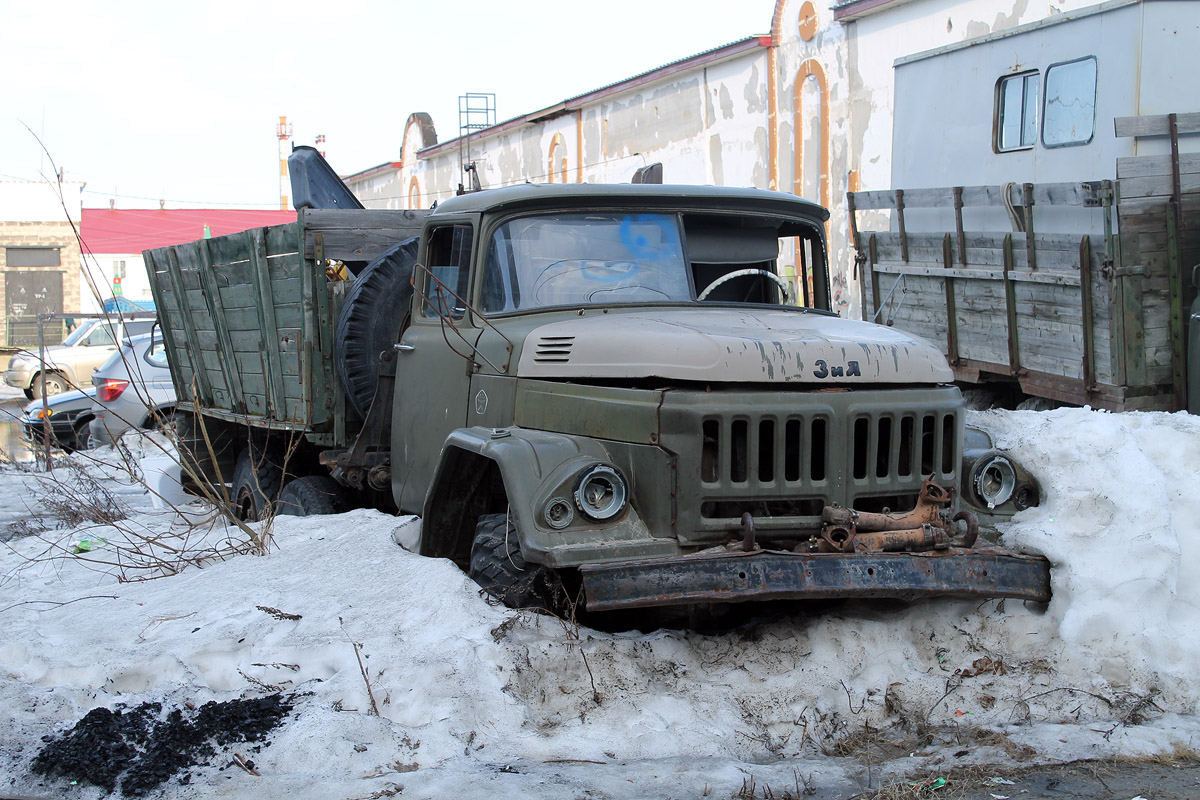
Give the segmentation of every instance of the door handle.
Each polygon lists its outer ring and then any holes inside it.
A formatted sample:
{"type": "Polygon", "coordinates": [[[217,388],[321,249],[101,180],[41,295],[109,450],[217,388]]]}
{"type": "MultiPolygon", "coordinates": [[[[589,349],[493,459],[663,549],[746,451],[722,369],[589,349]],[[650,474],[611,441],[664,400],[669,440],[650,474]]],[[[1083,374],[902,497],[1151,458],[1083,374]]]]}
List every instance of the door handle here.
{"type": "Polygon", "coordinates": [[[393,346],[395,351],[404,352],[410,352],[415,350],[415,346],[411,344],[402,343],[398,343],[393,346]]]}

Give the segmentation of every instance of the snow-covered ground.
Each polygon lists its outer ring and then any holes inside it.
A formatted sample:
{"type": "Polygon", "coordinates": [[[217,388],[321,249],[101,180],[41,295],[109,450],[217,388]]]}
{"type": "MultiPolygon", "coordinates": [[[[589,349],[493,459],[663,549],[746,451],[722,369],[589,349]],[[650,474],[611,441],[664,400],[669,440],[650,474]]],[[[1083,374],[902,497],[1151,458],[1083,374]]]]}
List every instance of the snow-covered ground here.
{"type": "MultiPolygon", "coordinates": [[[[0,552],[0,793],[60,796],[68,782],[29,773],[44,737],[63,734],[92,708],[159,702],[167,709],[282,691],[293,696],[293,708],[262,749],[231,743],[183,784],[177,776],[159,791],[168,797],[345,798],[386,797],[731,797],[752,782],[781,796],[803,784],[846,793],[902,775],[935,776],[955,766],[1169,753],[1199,750],[1200,582],[1200,420],[1183,414],[1116,414],[1068,409],[1049,412],[980,412],[970,417],[1035,473],[1043,488],[1042,506],[1021,513],[1003,532],[1003,544],[1051,559],[1054,599],[1046,606],[999,601],[842,604],[815,614],[799,611],[727,633],[604,633],[490,605],[456,566],[407,553],[392,541],[412,535],[419,521],[362,510],[332,517],[274,519],[267,555],[233,554],[244,530],[185,526],[170,510],[157,509],[143,486],[88,458],[116,459],[112,450],[72,456],[56,468],[57,485],[10,466],[0,473],[0,520],[14,520],[74,492],[78,501],[107,490],[131,515],[111,525],[92,523],[9,539],[0,552]],[[121,582],[178,562],[180,548],[203,560],[169,577],[121,582]],[[253,761],[258,776],[229,765],[234,751],[253,761]]],[[[76,786],[71,796],[105,797],[98,787],[76,786]]],[[[152,445],[134,443],[134,457],[156,454],[152,445]]]]}

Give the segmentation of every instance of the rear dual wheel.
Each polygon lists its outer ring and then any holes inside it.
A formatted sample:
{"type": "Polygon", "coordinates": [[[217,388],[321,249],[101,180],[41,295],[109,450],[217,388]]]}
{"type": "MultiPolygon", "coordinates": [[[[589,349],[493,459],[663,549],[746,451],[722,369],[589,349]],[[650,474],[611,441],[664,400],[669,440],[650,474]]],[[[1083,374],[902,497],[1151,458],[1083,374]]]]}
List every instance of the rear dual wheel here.
{"type": "Polygon", "coordinates": [[[343,513],[346,509],[344,492],[340,484],[328,476],[318,475],[297,478],[287,483],[280,494],[275,512],[280,515],[305,516],[314,516],[343,513]]]}
{"type": "Polygon", "coordinates": [[[251,446],[238,456],[233,476],[233,510],[238,519],[246,521],[257,521],[265,519],[271,514],[273,505],[279,496],[284,477],[282,468],[272,461],[267,454],[251,446]]]}

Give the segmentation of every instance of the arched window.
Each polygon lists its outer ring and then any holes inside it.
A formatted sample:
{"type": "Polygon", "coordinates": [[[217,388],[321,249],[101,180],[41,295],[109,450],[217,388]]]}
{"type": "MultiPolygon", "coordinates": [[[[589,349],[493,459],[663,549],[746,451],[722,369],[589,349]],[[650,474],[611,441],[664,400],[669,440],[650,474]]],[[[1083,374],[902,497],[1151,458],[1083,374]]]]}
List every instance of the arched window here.
{"type": "Polygon", "coordinates": [[[419,180],[415,175],[411,179],[409,187],[408,204],[409,209],[418,209],[422,208],[421,201],[421,193],[419,180]]]}
{"type": "Polygon", "coordinates": [[[561,133],[556,133],[551,142],[549,150],[547,174],[549,183],[559,182],[568,183],[568,162],[566,152],[565,140],[561,133]]]}
{"type": "Polygon", "coordinates": [[[803,195],[806,182],[806,165],[816,173],[817,202],[828,209],[830,202],[830,166],[829,162],[830,144],[830,132],[828,81],[823,67],[814,59],[808,59],[801,65],[793,88],[794,102],[793,126],[795,142],[793,194],[803,195]],[[815,91],[819,117],[806,119],[804,112],[804,96],[815,91]]]}

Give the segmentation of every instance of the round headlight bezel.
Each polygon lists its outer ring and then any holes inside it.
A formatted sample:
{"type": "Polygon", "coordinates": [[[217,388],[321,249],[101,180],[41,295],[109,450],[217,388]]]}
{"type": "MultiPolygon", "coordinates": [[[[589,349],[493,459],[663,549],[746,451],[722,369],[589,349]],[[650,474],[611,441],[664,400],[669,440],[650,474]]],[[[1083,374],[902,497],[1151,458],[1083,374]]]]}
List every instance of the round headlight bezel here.
{"type": "Polygon", "coordinates": [[[572,496],[576,507],[584,517],[595,522],[604,522],[612,520],[624,511],[628,501],[628,485],[620,471],[612,465],[598,463],[584,470],[576,481],[572,496]]]}
{"type": "Polygon", "coordinates": [[[544,521],[549,528],[558,531],[565,529],[575,520],[575,509],[570,500],[561,496],[556,496],[549,499],[544,505],[542,516],[544,521]]]}
{"type": "Polygon", "coordinates": [[[1006,503],[1012,498],[1018,484],[1016,470],[1012,462],[1004,455],[995,455],[981,461],[975,472],[972,484],[976,498],[985,507],[993,509],[1006,503]]]}

